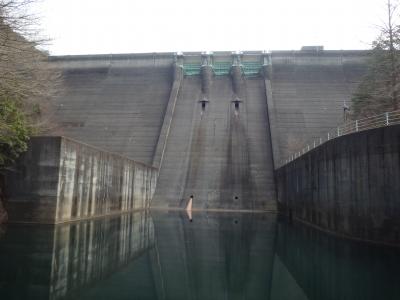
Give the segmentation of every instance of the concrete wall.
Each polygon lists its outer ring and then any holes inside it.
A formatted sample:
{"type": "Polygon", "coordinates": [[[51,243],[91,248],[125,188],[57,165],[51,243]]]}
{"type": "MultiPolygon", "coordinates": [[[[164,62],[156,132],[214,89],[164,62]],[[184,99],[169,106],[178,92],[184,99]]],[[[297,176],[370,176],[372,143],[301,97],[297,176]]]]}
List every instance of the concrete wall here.
{"type": "Polygon", "coordinates": [[[395,125],[361,132],[348,135],[332,140],[318,147],[276,171],[278,190],[278,205],[281,210],[290,214],[297,219],[314,225],[325,230],[354,238],[390,244],[400,245],[400,202],[399,198],[400,188],[400,125],[395,125]]]}
{"type": "MultiPolygon", "coordinates": [[[[170,117],[168,105],[182,86],[174,81],[174,66],[176,58],[174,53],[151,53],[145,54],[95,55],[59,56],[50,58],[53,66],[63,73],[63,87],[61,93],[54,99],[57,106],[57,117],[60,121],[59,133],[148,164],[160,153],[158,147],[159,137],[165,136],[165,130],[162,131],[164,120],[170,117]]],[[[241,56],[242,63],[261,63],[269,66],[267,85],[269,115],[274,151],[274,160],[276,166],[301,144],[319,136],[343,121],[343,101],[349,103],[352,93],[366,70],[365,59],[368,51],[272,51],[270,56],[259,51],[246,51],[241,56]]],[[[204,62],[200,52],[183,53],[179,61],[180,65],[189,64],[201,66],[204,62]]],[[[212,63],[233,63],[232,52],[213,52],[212,63]]]]}
{"type": "Polygon", "coordinates": [[[148,208],[155,189],[157,173],[156,169],[115,154],[109,153],[63,137],[36,137],[31,139],[28,152],[24,154],[18,162],[16,172],[12,172],[6,177],[7,194],[8,198],[7,207],[10,222],[56,223],[99,216],[126,211],[148,208]]]}
{"type": "Polygon", "coordinates": [[[57,57],[52,58],[52,65],[62,72],[62,86],[60,92],[54,99],[56,107],[56,118],[60,125],[55,134],[70,137],[111,152],[118,153],[127,157],[147,164],[151,164],[160,133],[173,81],[173,54],[166,58],[161,55],[156,56],[150,55],[145,56],[135,55],[112,55],[57,57]]]}
{"type": "Polygon", "coordinates": [[[309,143],[323,135],[330,130],[343,123],[344,118],[343,105],[345,101],[350,106],[352,94],[366,71],[366,51],[322,51],[318,52],[302,51],[279,51],[272,52],[268,79],[270,98],[268,103],[270,111],[270,120],[275,121],[271,124],[273,139],[275,166],[279,166],[283,160],[309,143]]]}
{"type": "Polygon", "coordinates": [[[153,203],[153,207],[184,207],[190,195],[194,195],[194,208],[211,209],[276,210],[276,201],[271,146],[264,81],[263,77],[246,78],[239,73],[236,83],[241,87],[234,87],[234,79],[230,76],[189,76],[184,77],[176,102],[175,110],[171,122],[169,135],[166,144],[164,158],[153,203]],[[235,97],[240,97],[239,109],[235,110],[234,103],[235,97]],[[201,102],[205,96],[208,102],[203,110],[201,102]]]}

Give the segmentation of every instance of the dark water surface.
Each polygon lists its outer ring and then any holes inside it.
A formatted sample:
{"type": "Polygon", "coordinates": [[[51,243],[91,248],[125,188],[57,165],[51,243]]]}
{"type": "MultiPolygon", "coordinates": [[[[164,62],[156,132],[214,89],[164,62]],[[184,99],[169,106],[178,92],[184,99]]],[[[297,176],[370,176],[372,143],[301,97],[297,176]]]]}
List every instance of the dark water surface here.
{"type": "Polygon", "coordinates": [[[0,299],[158,299],[185,300],[202,299],[207,300],[242,299],[301,300],[344,299],[400,299],[400,250],[391,248],[379,247],[335,238],[300,224],[291,224],[274,214],[224,213],[193,213],[193,222],[189,221],[185,212],[171,212],[151,211],[56,226],[10,226],[0,229],[0,299]]]}

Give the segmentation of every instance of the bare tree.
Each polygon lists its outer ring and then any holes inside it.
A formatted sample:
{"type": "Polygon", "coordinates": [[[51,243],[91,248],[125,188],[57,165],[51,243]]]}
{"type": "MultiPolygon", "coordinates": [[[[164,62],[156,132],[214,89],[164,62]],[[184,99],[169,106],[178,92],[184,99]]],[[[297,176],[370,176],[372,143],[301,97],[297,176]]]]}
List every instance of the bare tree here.
{"type": "Polygon", "coordinates": [[[0,166],[13,161],[20,153],[26,149],[26,143],[30,135],[47,129],[53,125],[51,99],[59,86],[59,74],[49,67],[47,54],[37,48],[47,41],[41,37],[37,27],[37,18],[29,12],[30,5],[34,3],[34,0],[0,0],[0,121],[0,166]]]}
{"type": "Polygon", "coordinates": [[[35,0],[0,0],[0,223],[7,220],[7,213],[4,208],[4,186],[3,182],[4,168],[13,162],[27,147],[27,141],[31,135],[49,128],[53,122],[52,115],[51,97],[57,89],[60,75],[49,67],[46,54],[37,48],[45,42],[40,36],[37,26],[37,18],[29,13],[29,7],[35,0]]]}
{"type": "Polygon", "coordinates": [[[353,96],[352,103],[352,109],[354,117],[363,117],[386,111],[396,110],[400,108],[400,27],[396,22],[398,18],[398,5],[388,0],[387,3],[387,20],[380,28],[380,35],[372,44],[372,49],[369,61],[369,67],[366,75],[353,96]]]}

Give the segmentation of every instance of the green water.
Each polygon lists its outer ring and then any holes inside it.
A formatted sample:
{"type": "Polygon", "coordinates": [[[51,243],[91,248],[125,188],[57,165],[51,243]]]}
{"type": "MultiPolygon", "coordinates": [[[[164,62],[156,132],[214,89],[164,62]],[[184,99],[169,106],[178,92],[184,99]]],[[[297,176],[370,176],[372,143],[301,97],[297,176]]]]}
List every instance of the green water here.
{"type": "Polygon", "coordinates": [[[10,226],[0,229],[0,299],[163,299],[180,300],[205,299],[209,300],[240,299],[304,300],[339,299],[400,299],[400,250],[375,246],[338,239],[299,224],[291,224],[274,214],[204,213],[193,213],[192,223],[184,212],[170,212],[152,211],[57,226],[10,226]]]}

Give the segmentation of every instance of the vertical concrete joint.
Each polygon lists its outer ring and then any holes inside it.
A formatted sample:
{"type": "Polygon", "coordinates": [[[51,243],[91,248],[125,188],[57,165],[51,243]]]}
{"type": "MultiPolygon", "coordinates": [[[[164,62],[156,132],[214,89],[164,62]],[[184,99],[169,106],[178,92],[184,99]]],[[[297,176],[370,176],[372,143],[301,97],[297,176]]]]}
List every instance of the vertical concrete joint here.
{"type": "Polygon", "coordinates": [[[173,67],[173,76],[174,82],[182,80],[183,78],[184,71],[183,70],[183,65],[182,65],[177,62],[176,61],[173,67]]]}
{"type": "Polygon", "coordinates": [[[174,65],[175,65],[179,66],[183,68],[184,59],[183,54],[182,52],[177,52],[179,53],[174,53],[174,65]]]}
{"type": "Polygon", "coordinates": [[[263,63],[262,70],[262,75],[263,75],[265,79],[271,80],[272,68],[272,63],[271,54],[266,52],[263,52],[262,59],[263,63]]]}

